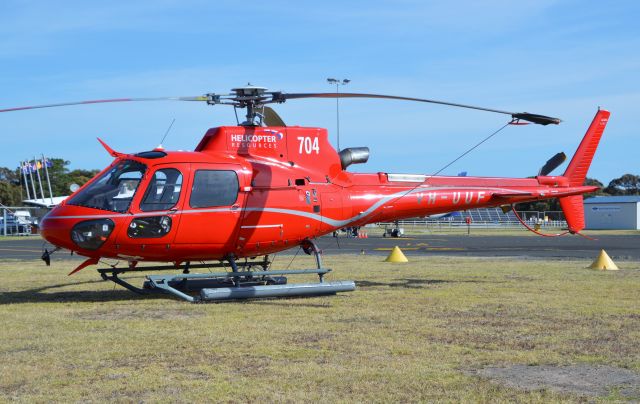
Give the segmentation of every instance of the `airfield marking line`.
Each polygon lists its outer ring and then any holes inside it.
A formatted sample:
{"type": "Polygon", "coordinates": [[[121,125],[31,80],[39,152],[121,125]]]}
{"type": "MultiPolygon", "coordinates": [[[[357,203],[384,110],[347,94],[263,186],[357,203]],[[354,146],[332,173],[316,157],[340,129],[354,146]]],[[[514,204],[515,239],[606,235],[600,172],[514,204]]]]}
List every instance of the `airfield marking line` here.
{"type": "Polygon", "coordinates": [[[9,249],[0,248],[0,251],[4,251],[21,252],[33,252],[38,253],[43,251],[40,250],[22,249],[17,248],[9,249]]]}
{"type": "MultiPolygon", "coordinates": [[[[403,247],[402,250],[415,251],[420,249],[421,248],[415,247],[403,247]]],[[[376,248],[373,250],[378,251],[390,251],[394,249],[392,248],[376,248]]]]}

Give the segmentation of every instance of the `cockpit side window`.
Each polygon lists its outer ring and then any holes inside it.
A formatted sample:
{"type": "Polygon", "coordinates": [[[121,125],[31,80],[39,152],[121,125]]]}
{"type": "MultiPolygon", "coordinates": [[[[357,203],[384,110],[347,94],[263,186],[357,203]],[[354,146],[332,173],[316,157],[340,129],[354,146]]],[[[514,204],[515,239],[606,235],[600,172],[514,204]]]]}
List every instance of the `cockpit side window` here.
{"type": "Polygon", "coordinates": [[[123,213],[127,211],[143,176],[146,170],[146,166],[136,161],[128,160],[122,160],[85,188],[69,199],[67,204],[105,210],[113,211],[123,213]]]}
{"type": "Polygon", "coordinates": [[[228,206],[233,204],[237,199],[239,188],[239,184],[237,175],[235,171],[225,170],[197,170],[195,173],[191,193],[189,204],[191,208],[199,208],[219,206],[228,206]]]}
{"type": "Polygon", "coordinates": [[[179,199],[182,186],[182,182],[183,176],[179,170],[172,168],[164,168],[156,171],[150,181],[140,206],[140,211],[157,211],[170,209],[176,205],[179,199]]]}
{"type": "Polygon", "coordinates": [[[136,161],[128,160],[124,160],[119,162],[92,183],[69,199],[68,205],[84,206],[90,208],[108,210],[121,213],[126,212],[129,207],[147,167],[143,164],[136,161]]]}

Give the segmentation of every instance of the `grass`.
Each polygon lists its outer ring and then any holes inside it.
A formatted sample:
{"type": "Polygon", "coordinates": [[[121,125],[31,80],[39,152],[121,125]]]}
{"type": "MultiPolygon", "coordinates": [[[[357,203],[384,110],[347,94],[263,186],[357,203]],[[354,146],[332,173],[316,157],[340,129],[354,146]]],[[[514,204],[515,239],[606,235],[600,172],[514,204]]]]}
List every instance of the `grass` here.
{"type": "MultiPolygon", "coordinates": [[[[551,261],[437,257],[412,258],[409,264],[382,263],[380,256],[328,256],[325,264],[335,269],[331,279],[355,279],[359,285],[357,291],[330,297],[268,300],[195,305],[169,298],[141,297],[99,279],[90,268],[69,279],[65,275],[74,264],[60,260],[45,268],[40,262],[0,262],[0,400],[41,401],[229,401],[386,402],[427,401],[524,401],[528,402],[575,401],[581,397],[541,390],[529,392],[500,386],[471,375],[469,371],[483,367],[516,364],[606,364],[640,371],[640,262],[617,262],[624,271],[604,272],[586,270],[587,261],[551,261]]],[[[310,257],[297,257],[293,267],[311,267],[310,257]]],[[[286,267],[291,257],[278,257],[275,267],[286,267]]],[[[608,399],[620,399],[614,390],[608,399]]]]}
{"type": "Polygon", "coordinates": [[[37,235],[19,236],[14,236],[8,235],[10,236],[0,236],[0,241],[9,241],[20,240],[24,240],[23,236],[24,237],[36,237],[41,240],[41,236],[37,235]]]}

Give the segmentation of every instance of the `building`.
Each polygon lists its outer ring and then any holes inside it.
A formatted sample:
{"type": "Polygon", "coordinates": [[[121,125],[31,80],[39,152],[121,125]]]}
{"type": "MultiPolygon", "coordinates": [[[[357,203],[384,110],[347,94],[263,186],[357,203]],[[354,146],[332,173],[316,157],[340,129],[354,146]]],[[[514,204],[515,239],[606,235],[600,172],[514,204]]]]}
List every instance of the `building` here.
{"type": "Polygon", "coordinates": [[[586,229],[625,229],[640,230],[640,196],[599,196],[591,198],[585,200],[585,213],[586,229]]]}

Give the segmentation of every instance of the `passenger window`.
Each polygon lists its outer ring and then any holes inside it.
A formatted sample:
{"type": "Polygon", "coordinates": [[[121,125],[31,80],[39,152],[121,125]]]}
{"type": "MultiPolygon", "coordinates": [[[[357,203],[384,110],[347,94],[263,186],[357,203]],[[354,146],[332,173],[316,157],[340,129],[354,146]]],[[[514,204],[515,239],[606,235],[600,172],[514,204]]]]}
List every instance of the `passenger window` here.
{"type": "Polygon", "coordinates": [[[197,170],[195,173],[190,199],[190,206],[193,208],[198,208],[218,206],[226,206],[231,205],[236,201],[238,193],[239,185],[237,174],[233,171],[213,170],[197,170]]]}
{"type": "Polygon", "coordinates": [[[181,172],[173,168],[159,169],[155,172],[148,186],[140,206],[140,211],[153,211],[166,210],[170,209],[176,205],[179,199],[182,185],[182,176],[181,172]]]}

